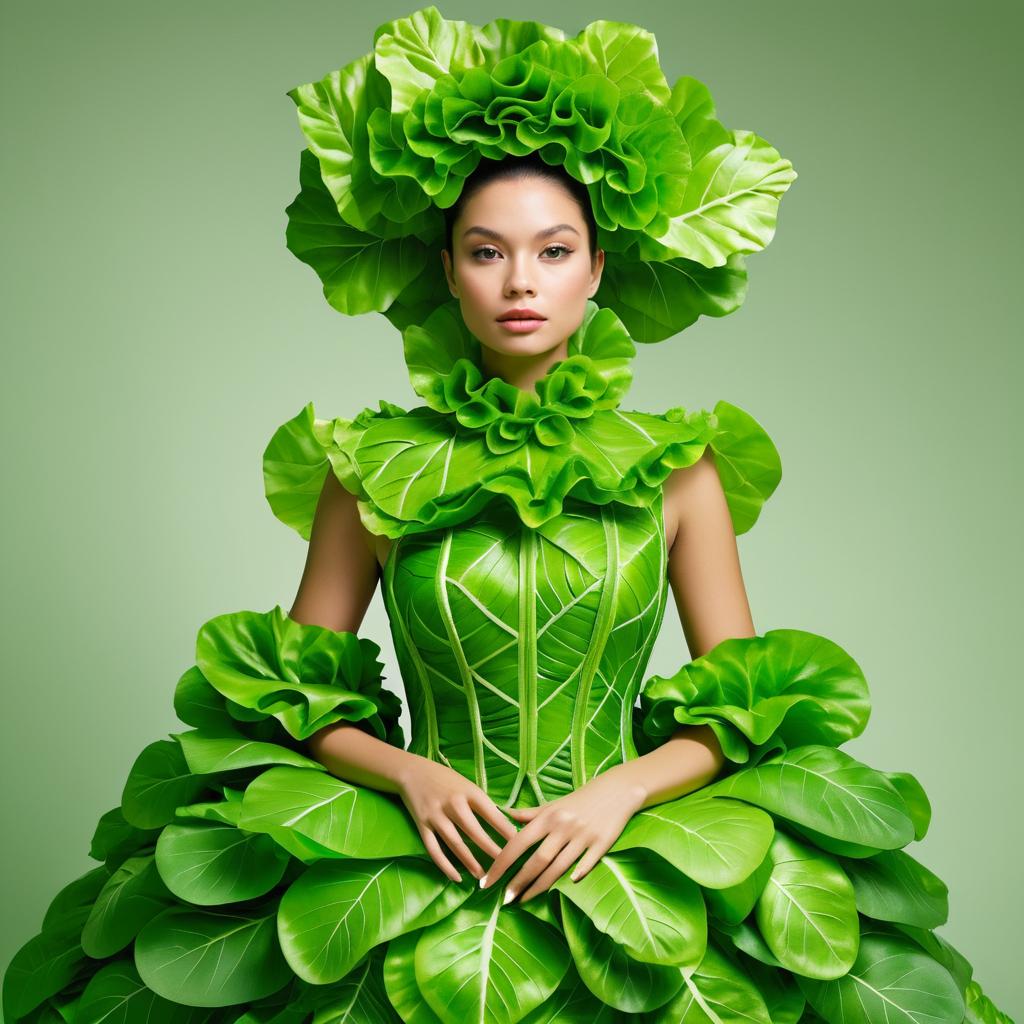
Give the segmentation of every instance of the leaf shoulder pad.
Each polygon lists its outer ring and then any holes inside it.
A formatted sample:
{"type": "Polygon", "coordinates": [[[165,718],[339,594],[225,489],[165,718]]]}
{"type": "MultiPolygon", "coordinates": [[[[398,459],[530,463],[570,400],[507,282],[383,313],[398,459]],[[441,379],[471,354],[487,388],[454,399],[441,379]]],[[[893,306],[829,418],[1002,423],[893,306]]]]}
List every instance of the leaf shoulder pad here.
{"type": "Polygon", "coordinates": [[[405,534],[427,532],[465,522],[494,500],[509,501],[524,524],[536,528],[561,513],[567,497],[599,505],[615,501],[634,506],[653,505],[671,471],[693,465],[710,445],[737,535],[751,528],[782,477],[779,455],[768,434],[746,411],[720,400],[712,412],[675,407],[661,414],[607,408],[574,423],[570,436],[560,444],[546,444],[529,434],[518,446],[497,454],[488,445],[483,431],[466,426],[454,416],[423,406],[407,410],[381,399],[379,409],[365,408],[353,418],[317,419],[312,402],[276,430],[263,455],[265,493],[274,515],[308,541],[318,499],[329,467],[358,502],[360,515],[369,532],[395,538],[405,534]]]}

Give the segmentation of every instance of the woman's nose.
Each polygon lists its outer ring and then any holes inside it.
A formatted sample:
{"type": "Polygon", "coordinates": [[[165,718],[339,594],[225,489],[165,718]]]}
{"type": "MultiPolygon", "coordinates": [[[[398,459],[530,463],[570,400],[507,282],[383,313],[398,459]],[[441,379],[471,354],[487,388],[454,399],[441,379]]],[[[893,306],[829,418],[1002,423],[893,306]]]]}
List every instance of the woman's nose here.
{"type": "Polygon", "coordinates": [[[506,295],[529,294],[535,294],[535,289],[532,277],[528,274],[524,265],[519,260],[510,260],[505,285],[506,295]]]}

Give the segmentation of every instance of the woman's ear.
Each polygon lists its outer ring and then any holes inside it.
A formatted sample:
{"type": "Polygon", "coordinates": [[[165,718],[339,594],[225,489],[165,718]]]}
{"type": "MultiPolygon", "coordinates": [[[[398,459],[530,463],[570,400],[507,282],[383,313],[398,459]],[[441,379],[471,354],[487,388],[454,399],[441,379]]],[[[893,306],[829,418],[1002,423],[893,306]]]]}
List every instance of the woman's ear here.
{"type": "Polygon", "coordinates": [[[442,249],[441,254],[445,275],[450,293],[453,297],[458,298],[458,291],[454,279],[454,273],[450,254],[447,249],[442,249]]]}
{"type": "Polygon", "coordinates": [[[605,261],[605,254],[603,249],[598,249],[592,262],[591,281],[588,290],[588,298],[592,298],[599,289],[605,261]]]}

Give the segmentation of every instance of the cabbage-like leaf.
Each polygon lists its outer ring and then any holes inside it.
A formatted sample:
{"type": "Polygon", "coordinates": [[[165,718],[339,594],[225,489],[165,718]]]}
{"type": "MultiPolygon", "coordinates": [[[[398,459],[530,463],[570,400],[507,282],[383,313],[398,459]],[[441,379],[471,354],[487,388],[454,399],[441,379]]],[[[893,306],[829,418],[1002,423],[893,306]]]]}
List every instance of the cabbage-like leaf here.
{"type": "Polygon", "coordinates": [[[217,774],[270,765],[279,765],[326,770],[322,763],[299,752],[275,743],[254,741],[236,730],[224,728],[213,731],[202,729],[170,734],[180,743],[188,767],[195,774],[217,774]]]}
{"type": "Polygon", "coordinates": [[[927,929],[938,927],[948,920],[948,888],[940,878],[904,850],[883,850],[867,859],[841,859],[841,865],[853,884],[858,911],[872,918],[911,925],[927,929]]]}
{"type": "Polygon", "coordinates": [[[836,978],[849,970],[857,955],[860,933],[859,921],[852,883],[834,858],[814,850],[780,831],[776,831],[771,847],[772,872],[755,906],[756,923],[767,944],[780,963],[792,972],[815,978],[836,978]]]}
{"type": "Polygon", "coordinates": [[[223,905],[265,895],[281,880],[289,862],[289,855],[270,836],[249,832],[231,825],[194,821],[168,824],[162,832],[156,846],[155,859],[160,876],[168,889],[182,901],[201,906],[223,905]]]}
{"type": "Polygon", "coordinates": [[[632,816],[609,852],[643,847],[652,850],[702,886],[720,889],[740,884],[762,863],[770,847],[774,828],[770,815],[741,801],[702,797],[701,790],[642,810],[632,816]]]}
{"type": "Polygon", "coordinates": [[[649,1017],[653,1024],[676,1024],[681,1021],[696,1024],[773,1024],[762,996],[754,984],[710,944],[699,965],[694,970],[682,970],[684,983],[677,995],[668,1003],[649,1017]]]}
{"type": "Polygon", "coordinates": [[[298,623],[277,606],[265,613],[242,611],[217,616],[201,626],[196,643],[196,662],[206,679],[227,699],[257,718],[275,717],[293,739],[304,740],[324,726],[340,721],[367,724],[380,739],[387,738],[390,722],[397,721],[401,700],[381,688],[380,646],[349,631],[336,631],[313,624],[298,623]]]}
{"type": "Polygon", "coordinates": [[[78,1024],[174,1024],[220,1024],[220,1011],[204,1007],[186,1007],[158,995],[146,986],[131,960],[116,960],[100,967],[90,979],[82,992],[75,1019],[78,1024]]]}
{"type": "Polygon", "coordinates": [[[683,986],[683,975],[678,966],[647,963],[631,957],[616,941],[596,927],[589,916],[562,895],[561,905],[564,933],[577,970],[587,987],[603,1003],[629,1013],[648,1012],[664,1005],[683,986]]]}
{"type": "Polygon", "coordinates": [[[194,802],[202,794],[211,790],[217,779],[217,775],[195,775],[190,771],[179,743],[173,740],[157,740],[146,746],[136,758],[123,790],[121,805],[124,817],[130,824],[142,829],[152,829],[165,825],[174,820],[176,807],[194,802]]]}
{"type": "Polygon", "coordinates": [[[414,973],[425,1001],[444,1024],[462,1024],[469,1019],[492,1024],[514,1024],[547,999],[555,990],[569,967],[570,957],[560,932],[521,908],[502,907],[500,886],[474,893],[455,912],[420,932],[414,955],[414,973]]]}
{"type": "Polygon", "coordinates": [[[931,1024],[963,1024],[965,1009],[964,999],[948,971],[909,940],[865,930],[861,937],[858,955],[849,972],[834,980],[816,980],[797,974],[796,979],[808,1001],[826,1021],[844,1024],[877,1024],[884,1021],[927,1021],[931,1024]]]}
{"type": "Polygon", "coordinates": [[[130,944],[144,925],[174,902],[172,894],[162,880],[156,866],[154,853],[128,857],[109,878],[93,904],[82,931],[81,940],[82,948],[89,956],[99,959],[112,956],[130,944]]]}
{"type": "Polygon", "coordinates": [[[840,750],[820,745],[805,745],[753,767],[743,768],[702,788],[709,795],[725,795],[749,802],[783,818],[813,827],[824,834],[841,838],[856,837],[883,849],[899,849],[913,839],[913,824],[897,791],[884,776],[840,750]]]}
{"type": "Polygon", "coordinates": [[[607,252],[605,266],[595,300],[599,305],[611,308],[619,315],[635,341],[642,343],[658,343],[691,326],[701,316],[720,317],[736,311],[746,298],[748,277],[744,257],[740,253],[731,254],[722,266],[706,267],[699,262],[681,257],[647,261],[640,259],[638,252],[607,252]]]}
{"type": "Polygon", "coordinates": [[[306,837],[327,853],[348,857],[374,858],[387,856],[426,855],[423,843],[410,815],[403,805],[387,795],[370,787],[348,782],[323,771],[282,766],[270,769],[251,782],[245,791],[238,826],[252,832],[262,832],[277,836],[283,831],[306,837]]]}
{"type": "Polygon", "coordinates": [[[642,849],[605,854],[586,875],[575,882],[566,874],[551,885],[584,912],[596,927],[607,934],[633,958],[650,964],[692,966],[699,962],[707,943],[707,918],[699,887],[656,853],[642,849]]]}
{"type": "Polygon", "coordinates": [[[291,974],[278,942],[275,918],[277,898],[273,897],[262,904],[253,904],[221,912],[198,910],[184,906],[171,906],[146,924],[137,936],[134,949],[135,964],[144,983],[159,995],[185,1005],[205,1007],[227,1006],[260,998],[274,992],[288,982],[291,974]]]}
{"type": "Polygon", "coordinates": [[[343,220],[321,177],[320,164],[310,149],[304,149],[300,161],[300,192],[286,210],[288,221],[286,233],[287,248],[300,260],[313,268],[323,283],[323,295],[333,308],[346,315],[387,311],[405,289],[426,271],[428,264],[439,261],[436,250],[428,247],[415,235],[387,238],[354,227],[343,220]]]}
{"type": "Polygon", "coordinates": [[[307,868],[282,894],[276,920],[282,948],[293,971],[306,982],[319,985],[336,982],[345,977],[372,947],[418,926],[415,918],[443,893],[466,899],[469,890],[446,879],[434,864],[418,859],[397,856],[378,860],[323,860],[307,868]]]}

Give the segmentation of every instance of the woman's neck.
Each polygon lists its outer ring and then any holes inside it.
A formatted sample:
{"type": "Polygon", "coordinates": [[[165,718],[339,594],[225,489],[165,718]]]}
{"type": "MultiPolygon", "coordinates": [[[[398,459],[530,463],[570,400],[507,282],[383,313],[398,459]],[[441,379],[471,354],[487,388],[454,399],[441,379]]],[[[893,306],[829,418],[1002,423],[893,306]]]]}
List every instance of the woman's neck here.
{"type": "Polygon", "coordinates": [[[481,368],[485,379],[498,377],[521,390],[536,394],[535,385],[549,370],[556,362],[566,359],[568,355],[568,339],[564,339],[558,346],[541,353],[522,355],[498,352],[486,346],[481,346],[481,368]]]}

